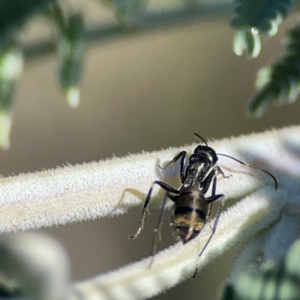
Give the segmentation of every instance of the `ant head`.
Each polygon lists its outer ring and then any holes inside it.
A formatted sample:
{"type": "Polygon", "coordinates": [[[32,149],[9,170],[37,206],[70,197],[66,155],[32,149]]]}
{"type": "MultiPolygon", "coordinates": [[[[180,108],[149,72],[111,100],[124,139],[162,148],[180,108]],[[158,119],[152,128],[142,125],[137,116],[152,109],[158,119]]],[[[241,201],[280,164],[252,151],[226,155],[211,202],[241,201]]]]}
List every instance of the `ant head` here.
{"type": "Polygon", "coordinates": [[[201,154],[208,159],[211,163],[211,165],[215,165],[218,160],[218,157],[214,149],[208,146],[208,145],[205,139],[200,136],[199,134],[195,133],[194,134],[197,138],[205,143],[205,146],[201,145],[197,146],[194,151],[194,154],[201,155],[201,154]]]}

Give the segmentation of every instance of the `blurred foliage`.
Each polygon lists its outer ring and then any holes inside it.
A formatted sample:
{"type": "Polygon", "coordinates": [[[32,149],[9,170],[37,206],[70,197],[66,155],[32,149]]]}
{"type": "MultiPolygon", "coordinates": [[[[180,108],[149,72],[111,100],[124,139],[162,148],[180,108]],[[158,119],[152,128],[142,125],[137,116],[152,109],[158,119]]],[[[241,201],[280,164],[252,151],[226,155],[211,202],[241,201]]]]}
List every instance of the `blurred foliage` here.
{"type": "Polygon", "coordinates": [[[74,108],[78,107],[80,99],[79,92],[79,86],[81,77],[84,48],[84,25],[83,16],[78,13],[73,13],[69,14],[64,12],[62,7],[56,3],[50,7],[48,14],[51,20],[52,19],[58,30],[59,34],[59,38],[57,48],[59,67],[58,74],[60,87],[64,96],[65,96],[70,107],[74,108]]]}
{"type": "Polygon", "coordinates": [[[270,261],[266,263],[259,273],[253,270],[249,271],[247,270],[241,273],[241,274],[235,283],[227,285],[223,295],[222,300],[257,300],[261,299],[276,300],[296,300],[300,299],[300,239],[293,243],[286,255],[285,258],[277,262],[270,261]]]}
{"type": "Polygon", "coordinates": [[[106,3],[111,6],[114,10],[117,18],[120,23],[126,26],[130,26],[138,24],[144,16],[145,15],[148,2],[147,0],[125,0],[127,1],[121,0],[101,0],[105,3],[106,3]]]}
{"type": "Polygon", "coordinates": [[[23,62],[22,54],[19,48],[16,44],[14,40],[7,40],[7,41],[0,49],[0,96],[1,94],[0,103],[0,111],[6,111],[11,109],[13,100],[13,96],[16,84],[19,79],[22,72],[22,68],[23,62]]]}
{"type": "MultiPolygon", "coordinates": [[[[33,21],[33,15],[46,16],[50,24],[55,26],[58,37],[55,42],[59,65],[57,75],[58,86],[70,107],[74,108],[78,107],[80,99],[80,86],[84,54],[84,45],[88,31],[85,27],[83,14],[75,0],[64,1],[60,0],[30,0],[26,1],[16,0],[14,1],[0,1],[0,58],[5,55],[7,43],[12,40],[17,41],[26,21],[33,21]]],[[[218,7],[224,8],[224,3],[229,7],[229,0],[213,0],[208,2],[204,0],[162,0],[158,2],[154,0],[99,0],[99,7],[104,4],[110,7],[115,14],[118,25],[114,23],[101,25],[107,36],[125,35],[129,32],[137,32],[142,28],[155,28],[169,22],[178,23],[182,20],[194,19],[196,15],[205,15],[205,5],[212,16],[220,13],[218,7]],[[165,18],[165,23],[160,19],[165,18]]],[[[289,13],[294,2],[293,0],[234,0],[233,14],[230,23],[236,31],[234,39],[234,50],[237,55],[241,55],[246,51],[248,58],[254,58],[258,56],[261,50],[261,43],[260,34],[274,35],[278,30],[278,26],[289,13]]],[[[286,54],[269,68],[260,72],[258,79],[258,92],[250,101],[248,107],[248,115],[259,117],[264,113],[268,104],[272,103],[277,104],[288,103],[294,101],[298,95],[299,75],[299,30],[296,26],[290,34],[290,41],[286,49],[286,54]]],[[[15,77],[14,83],[0,82],[0,107],[8,103],[11,111],[12,111],[12,101],[17,81],[15,77]],[[8,95],[12,98],[8,102],[8,95]]],[[[0,130],[10,130],[10,126],[0,126],[0,130]]],[[[21,53],[22,45],[19,45],[19,52],[21,53]]],[[[9,131],[4,134],[0,133],[9,137],[9,131]]],[[[97,34],[92,37],[97,40],[97,34]]]]}
{"type": "Polygon", "coordinates": [[[16,281],[7,277],[3,274],[0,274],[0,299],[12,299],[15,297],[20,297],[22,296],[22,292],[16,281]]]}
{"type": "MultiPolygon", "coordinates": [[[[277,105],[294,102],[298,96],[300,80],[300,67],[299,63],[300,53],[299,44],[300,46],[299,24],[289,33],[289,41],[284,56],[278,59],[271,67],[261,70],[258,75],[256,86],[258,91],[250,100],[247,109],[248,116],[262,117],[269,103],[277,105]]],[[[242,55],[245,51],[250,59],[257,57],[261,50],[261,43],[260,34],[275,35],[278,31],[278,26],[289,13],[294,2],[293,0],[234,0],[234,12],[230,23],[232,27],[237,29],[234,39],[234,52],[238,55],[242,55]]]]}
{"type": "Polygon", "coordinates": [[[0,145],[3,149],[7,149],[10,147],[10,143],[9,136],[11,128],[11,122],[12,106],[13,106],[15,90],[23,71],[23,56],[21,51],[14,39],[6,39],[0,46],[0,145]]]}
{"type": "Polygon", "coordinates": [[[237,29],[234,41],[234,50],[237,55],[242,55],[245,50],[250,58],[256,58],[259,54],[261,49],[259,33],[274,35],[278,32],[278,26],[288,14],[293,3],[293,0],[234,0],[234,12],[231,21],[231,26],[237,29]]]}
{"type": "Polygon", "coordinates": [[[253,1],[245,0],[234,0],[234,12],[233,16],[231,20],[231,25],[236,28],[257,28],[258,31],[262,33],[273,35],[277,33],[278,27],[279,22],[288,15],[290,8],[293,3],[293,0],[251,0],[253,1]]]}
{"type": "Polygon", "coordinates": [[[298,24],[289,32],[286,44],[284,54],[269,67],[261,69],[258,74],[256,84],[257,94],[250,99],[248,106],[248,114],[259,117],[266,111],[266,106],[270,103],[277,105],[294,102],[299,94],[300,78],[300,24],[298,24]]]}
{"type": "Polygon", "coordinates": [[[22,0],[6,1],[2,0],[0,3],[0,43],[5,43],[6,38],[10,38],[10,37],[18,27],[21,27],[25,23],[27,19],[36,14],[44,11],[53,0],[25,0],[27,1],[22,0]]]}

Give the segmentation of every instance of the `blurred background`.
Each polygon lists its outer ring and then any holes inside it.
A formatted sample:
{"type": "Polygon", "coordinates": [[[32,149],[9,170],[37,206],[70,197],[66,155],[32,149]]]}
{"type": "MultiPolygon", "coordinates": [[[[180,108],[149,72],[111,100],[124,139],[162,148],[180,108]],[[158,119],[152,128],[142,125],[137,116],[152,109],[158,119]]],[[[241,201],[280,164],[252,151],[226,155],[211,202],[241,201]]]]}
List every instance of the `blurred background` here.
{"type": "MultiPolygon", "coordinates": [[[[282,38],[287,29],[294,25],[297,16],[288,17],[275,37],[264,37],[262,52],[258,58],[250,61],[245,57],[237,57],[232,50],[233,30],[228,27],[229,13],[224,11],[218,14],[204,15],[200,18],[153,29],[137,31],[129,35],[120,35],[99,41],[95,40],[86,45],[83,78],[81,86],[81,103],[77,109],[71,109],[58,91],[56,78],[57,60],[54,54],[32,55],[25,65],[25,71],[18,87],[13,110],[13,121],[11,135],[11,147],[8,151],[0,150],[0,169],[3,176],[37,171],[67,164],[79,164],[131,153],[156,150],[173,146],[180,146],[194,142],[193,132],[197,132],[209,140],[278,128],[299,123],[300,103],[271,109],[261,119],[248,119],[245,113],[247,100],[253,95],[255,78],[258,69],[268,64],[280,54],[282,38]]],[[[58,239],[66,248],[71,258],[73,280],[81,280],[119,267],[150,255],[153,227],[157,220],[158,213],[153,211],[146,219],[146,229],[136,241],[128,241],[126,235],[136,232],[141,212],[137,211],[117,218],[90,221],[41,230],[58,239]]],[[[226,256],[217,260],[193,280],[187,281],[154,299],[214,299],[218,288],[227,277],[236,249],[226,256]]],[[[34,50],[35,43],[52,38],[52,33],[40,19],[25,26],[22,39],[34,50]]],[[[115,17],[105,5],[102,10],[91,0],[80,4],[86,11],[91,23],[103,16],[101,23],[115,17]]],[[[160,250],[173,244],[172,228],[168,227],[169,213],[165,217],[163,240],[159,245],[160,250]]]]}

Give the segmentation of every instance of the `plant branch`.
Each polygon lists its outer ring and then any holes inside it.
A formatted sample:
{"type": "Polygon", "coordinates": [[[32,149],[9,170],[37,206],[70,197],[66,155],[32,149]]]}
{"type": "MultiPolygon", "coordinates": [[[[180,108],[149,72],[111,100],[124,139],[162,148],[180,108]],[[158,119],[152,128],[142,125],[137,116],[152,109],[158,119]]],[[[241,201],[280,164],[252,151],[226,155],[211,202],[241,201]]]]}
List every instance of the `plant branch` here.
{"type": "MultiPolygon", "coordinates": [[[[183,148],[169,148],[171,149],[149,153],[145,153],[74,166],[66,166],[55,169],[9,177],[0,179],[0,233],[6,233],[43,227],[114,215],[122,214],[131,209],[142,205],[151,183],[156,179],[162,180],[176,187],[180,186],[178,169],[170,167],[166,170],[162,170],[158,167],[173,158],[183,148]]],[[[257,161],[261,162],[259,166],[270,165],[263,167],[276,176],[280,187],[291,183],[289,172],[296,171],[287,169],[296,165],[290,161],[292,156],[282,157],[282,148],[286,143],[292,147],[295,135],[299,137],[300,127],[291,127],[282,130],[265,132],[261,134],[246,136],[208,143],[220,153],[226,153],[251,163],[257,161]],[[264,164],[260,156],[264,156],[264,164]],[[290,135],[292,142],[288,139],[290,135]]],[[[221,178],[218,182],[218,190],[225,194],[227,198],[236,198],[241,197],[267,184],[273,186],[273,181],[269,176],[261,172],[247,168],[225,157],[220,157],[220,166],[224,168],[225,173],[234,174],[229,180],[221,178]]],[[[161,199],[161,194],[155,188],[152,203],[157,205],[161,199]]],[[[190,153],[195,149],[195,144],[185,148],[190,153]]]]}
{"type": "Polygon", "coordinates": [[[33,15],[46,9],[49,4],[55,0],[29,0],[25,1],[21,0],[15,0],[13,1],[0,1],[0,41],[9,34],[11,34],[16,27],[22,26],[29,17],[33,15]]]}
{"type": "MultiPolygon", "coordinates": [[[[219,153],[225,153],[269,171],[277,178],[279,185],[278,191],[274,191],[274,182],[267,174],[241,165],[235,161],[220,156],[218,164],[230,178],[222,178],[218,180],[217,193],[224,193],[227,199],[241,200],[220,215],[216,232],[199,260],[198,256],[211,233],[210,226],[205,226],[201,233],[192,241],[185,245],[178,244],[157,254],[151,269],[147,268],[150,258],[141,261],[100,276],[73,285],[68,299],[94,299],[101,296],[105,299],[143,299],[157,294],[191,277],[197,265],[200,270],[213,259],[222,254],[229,248],[236,244],[244,244],[250,237],[254,238],[264,229],[275,223],[280,224],[283,212],[299,212],[300,188],[299,182],[300,172],[299,156],[300,152],[299,138],[300,126],[281,129],[208,143],[219,153]]],[[[0,179],[0,221],[0,232],[5,233],[90,219],[121,214],[134,208],[142,206],[149,188],[154,179],[159,179],[175,187],[180,186],[178,165],[174,168],[170,167],[165,170],[160,170],[159,165],[164,165],[174,157],[183,148],[171,148],[162,151],[132,155],[122,158],[117,158],[75,166],[68,166],[46,171],[0,179]]],[[[150,203],[157,206],[161,203],[162,193],[155,189],[150,203]]],[[[185,146],[186,152],[191,153],[197,145],[185,146]]],[[[283,228],[288,222],[281,225],[280,232],[290,233],[289,228],[283,228]]]]}
{"type": "Polygon", "coordinates": [[[198,265],[198,270],[200,270],[219,255],[221,255],[233,245],[246,243],[247,239],[269,225],[277,219],[278,219],[287,199],[284,191],[275,192],[272,188],[268,187],[260,190],[246,198],[233,207],[229,209],[221,215],[216,233],[198,261],[198,255],[212,233],[208,225],[196,239],[185,245],[177,244],[169,249],[163,251],[156,255],[153,266],[149,270],[148,267],[150,258],[134,263],[115,271],[102,275],[96,277],[74,285],[71,295],[68,299],[83,299],[88,300],[97,297],[104,299],[122,299],[126,300],[143,299],[151,297],[176,285],[184,280],[190,279],[195,271],[196,265],[198,265]]]}
{"type": "MultiPolygon", "coordinates": [[[[230,2],[227,0],[222,1],[210,1],[201,5],[189,6],[182,8],[150,12],[139,22],[138,26],[131,28],[127,28],[117,23],[107,24],[100,23],[97,25],[90,26],[88,30],[85,33],[85,39],[86,43],[98,43],[107,40],[139,35],[143,33],[159,29],[181,25],[188,22],[194,22],[202,19],[206,17],[218,17],[221,15],[228,15],[230,10],[230,2]]],[[[31,44],[24,44],[23,49],[25,58],[30,60],[54,53],[56,49],[55,41],[51,39],[45,39],[45,40],[31,44]]]]}

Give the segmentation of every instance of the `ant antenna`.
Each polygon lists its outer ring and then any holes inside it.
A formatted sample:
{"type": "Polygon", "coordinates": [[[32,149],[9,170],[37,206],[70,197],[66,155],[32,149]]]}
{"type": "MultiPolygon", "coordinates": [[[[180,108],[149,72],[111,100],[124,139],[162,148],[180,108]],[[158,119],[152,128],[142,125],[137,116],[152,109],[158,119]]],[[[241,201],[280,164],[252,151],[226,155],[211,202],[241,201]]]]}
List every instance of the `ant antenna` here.
{"type": "Polygon", "coordinates": [[[220,156],[224,156],[228,158],[230,158],[243,165],[254,169],[259,170],[269,175],[274,181],[275,186],[275,190],[277,190],[278,186],[278,184],[277,180],[274,175],[273,175],[269,172],[266,170],[256,167],[253,166],[249,164],[239,160],[231,156],[225,154],[219,153],[217,153],[218,157],[220,154],[220,156]]]}
{"type": "Polygon", "coordinates": [[[196,136],[196,137],[204,142],[207,147],[208,145],[205,139],[200,136],[199,134],[195,133],[194,132],[194,136],[196,136]]]}

